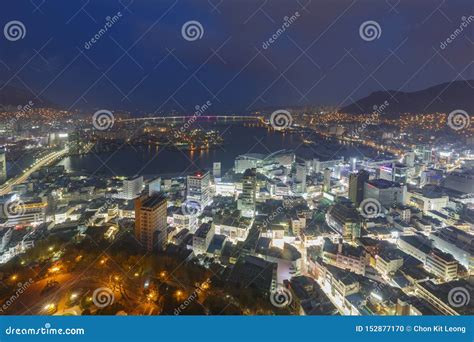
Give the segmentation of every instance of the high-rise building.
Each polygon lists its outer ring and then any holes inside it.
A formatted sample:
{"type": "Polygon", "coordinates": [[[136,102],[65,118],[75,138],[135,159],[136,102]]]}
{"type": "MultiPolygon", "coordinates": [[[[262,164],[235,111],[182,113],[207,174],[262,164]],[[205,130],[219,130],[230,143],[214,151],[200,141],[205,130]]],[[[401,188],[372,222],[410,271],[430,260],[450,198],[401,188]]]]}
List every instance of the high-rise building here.
{"type": "Polygon", "coordinates": [[[6,181],[7,177],[6,162],[6,154],[5,149],[0,147],[0,184],[2,184],[6,181]]]}
{"type": "Polygon", "coordinates": [[[347,200],[337,203],[329,209],[326,215],[326,221],[330,227],[342,236],[344,240],[354,240],[360,236],[361,232],[361,220],[360,216],[355,208],[351,202],[347,200]]]}
{"type": "Polygon", "coordinates": [[[405,154],[404,159],[405,164],[409,167],[414,167],[415,163],[415,152],[413,151],[409,151],[405,154]]]}
{"type": "Polygon", "coordinates": [[[139,176],[139,177],[127,179],[123,181],[123,198],[127,200],[131,200],[136,198],[139,197],[143,189],[143,176],[139,176]]]}
{"type": "Polygon", "coordinates": [[[328,192],[330,191],[331,183],[331,169],[327,168],[325,170],[324,168],[323,179],[323,191],[328,192]]]}
{"type": "Polygon", "coordinates": [[[408,172],[408,166],[404,164],[398,163],[394,163],[392,167],[393,170],[392,175],[393,176],[392,180],[395,182],[404,184],[407,182],[408,172]]]}
{"type": "Polygon", "coordinates": [[[306,164],[298,163],[296,165],[296,173],[295,177],[296,183],[296,192],[301,193],[305,193],[306,191],[306,179],[307,171],[306,164]]]}
{"type": "Polygon", "coordinates": [[[353,173],[349,175],[349,197],[354,205],[359,206],[362,201],[364,197],[364,185],[369,179],[370,175],[368,171],[364,170],[360,170],[357,174],[353,173]]]}
{"type": "Polygon", "coordinates": [[[255,168],[251,169],[247,169],[243,175],[242,184],[242,193],[240,196],[238,203],[242,216],[247,217],[254,217],[255,215],[257,183],[257,176],[256,169],[255,168]]]}
{"type": "Polygon", "coordinates": [[[204,172],[197,172],[193,175],[187,176],[187,201],[193,201],[198,202],[202,208],[203,208],[209,204],[211,199],[210,178],[210,174],[208,170],[204,172]]]}
{"type": "Polygon", "coordinates": [[[161,192],[161,178],[159,177],[149,182],[148,186],[148,190],[149,196],[152,196],[161,192]]]}
{"type": "Polygon", "coordinates": [[[143,246],[147,251],[151,251],[155,249],[162,250],[165,248],[167,241],[167,198],[162,194],[157,194],[152,196],[141,196],[135,200],[135,237],[143,246]]]}
{"type": "Polygon", "coordinates": [[[213,165],[213,178],[216,179],[220,179],[221,177],[221,163],[219,162],[214,162],[213,165]]]}
{"type": "Polygon", "coordinates": [[[393,181],[393,170],[391,162],[390,164],[382,165],[378,168],[377,173],[377,178],[389,181],[393,181]]]}
{"type": "Polygon", "coordinates": [[[422,150],[422,155],[423,161],[427,163],[431,163],[433,160],[432,155],[433,157],[432,149],[428,146],[424,146],[422,150]]]}
{"type": "Polygon", "coordinates": [[[334,179],[335,177],[338,181],[339,180],[341,179],[342,165],[342,164],[337,164],[334,168],[334,179]]]}

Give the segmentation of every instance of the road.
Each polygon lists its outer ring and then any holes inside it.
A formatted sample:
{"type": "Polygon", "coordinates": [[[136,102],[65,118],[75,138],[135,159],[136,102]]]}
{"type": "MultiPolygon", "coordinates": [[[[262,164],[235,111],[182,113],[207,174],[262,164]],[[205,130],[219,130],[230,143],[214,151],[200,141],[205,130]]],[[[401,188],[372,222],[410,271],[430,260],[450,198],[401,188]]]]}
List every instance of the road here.
{"type": "Polygon", "coordinates": [[[15,178],[10,180],[4,185],[0,189],[0,196],[6,195],[11,192],[12,186],[25,182],[32,173],[38,170],[42,167],[50,164],[56,160],[60,159],[64,157],[68,151],[68,147],[66,147],[59,151],[52,152],[46,155],[40,159],[35,161],[29,168],[24,170],[22,174],[15,178]]]}

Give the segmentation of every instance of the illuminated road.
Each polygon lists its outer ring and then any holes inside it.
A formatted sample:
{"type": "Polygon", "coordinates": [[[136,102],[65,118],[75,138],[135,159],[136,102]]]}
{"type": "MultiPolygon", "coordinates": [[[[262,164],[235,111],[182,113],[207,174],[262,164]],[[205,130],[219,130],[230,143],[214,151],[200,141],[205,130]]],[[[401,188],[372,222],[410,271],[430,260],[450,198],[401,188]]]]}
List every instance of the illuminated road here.
{"type": "Polygon", "coordinates": [[[35,161],[29,168],[24,170],[22,174],[15,178],[8,181],[5,185],[0,188],[0,197],[11,192],[12,186],[25,182],[32,173],[38,170],[42,167],[50,164],[56,160],[64,157],[68,151],[67,146],[63,150],[50,153],[40,159],[35,161]]]}

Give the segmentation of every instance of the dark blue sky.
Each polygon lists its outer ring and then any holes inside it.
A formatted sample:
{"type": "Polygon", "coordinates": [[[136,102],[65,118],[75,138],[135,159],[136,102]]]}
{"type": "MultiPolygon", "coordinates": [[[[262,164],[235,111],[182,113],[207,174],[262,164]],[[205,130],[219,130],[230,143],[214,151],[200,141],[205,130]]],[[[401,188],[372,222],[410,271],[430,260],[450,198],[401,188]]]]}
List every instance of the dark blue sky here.
{"type": "Polygon", "coordinates": [[[474,2],[469,0],[243,0],[68,0],[14,0],[2,8],[0,27],[13,20],[20,20],[26,28],[26,38],[12,42],[0,36],[0,82],[28,88],[35,93],[67,108],[137,109],[152,112],[164,112],[171,109],[189,112],[197,105],[212,101],[210,112],[233,111],[243,112],[267,106],[306,105],[316,104],[339,105],[349,103],[374,91],[388,89],[410,91],[457,79],[473,79],[474,21],[443,50],[439,46],[462,24],[462,17],[474,15],[474,2]],[[191,20],[199,21],[204,30],[202,38],[194,41],[186,41],[181,34],[182,25],[191,20]],[[381,37],[372,41],[364,41],[359,34],[361,24],[369,20],[378,22],[381,29],[381,37]],[[119,10],[123,16],[87,50],[84,46],[105,24],[107,16],[113,17],[119,10]],[[283,24],[285,16],[290,17],[298,11],[300,16],[266,50],[261,47],[283,24]]]}

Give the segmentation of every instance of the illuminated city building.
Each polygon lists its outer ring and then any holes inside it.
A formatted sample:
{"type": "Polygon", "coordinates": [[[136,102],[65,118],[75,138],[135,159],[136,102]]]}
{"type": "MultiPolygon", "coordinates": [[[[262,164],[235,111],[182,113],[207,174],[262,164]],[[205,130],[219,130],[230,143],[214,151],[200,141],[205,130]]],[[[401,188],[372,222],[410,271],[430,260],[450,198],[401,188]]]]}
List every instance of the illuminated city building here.
{"type": "Polygon", "coordinates": [[[241,212],[242,216],[251,218],[255,216],[256,197],[257,187],[257,176],[256,169],[255,168],[251,169],[247,169],[243,175],[242,184],[242,192],[239,198],[238,203],[238,208],[241,212]]]}
{"type": "Polygon", "coordinates": [[[187,176],[187,195],[186,197],[188,201],[194,201],[200,204],[201,207],[203,208],[210,203],[211,199],[211,194],[210,175],[208,170],[204,172],[196,172],[195,174],[187,176]]]}
{"type": "Polygon", "coordinates": [[[0,147],[0,184],[4,184],[7,179],[6,157],[6,153],[5,149],[0,147]]]}
{"type": "Polygon", "coordinates": [[[123,180],[123,198],[127,200],[132,200],[138,197],[141,193],[143,189],[143,176],[123,180]]]}
{"type": "Polygon", "coordinates": [[[161,194],[150,196],[143,195],[135,200],[135,237],[147,251],[151,251],[155,249],[162,250],[165,248],[167,241],[167,199],[163,194],[161,194]]]}
{"type": "Polygon", "coordinates": [[[360,170],[357,174],[353,173],[349,174],[349,197],[354,205],[359,206],[364,198],[364,185],[369,179],[370,173],[364,170],[360,170]]]}
{"type": "Polygon", "coordinates": [[[364,189],[364,199],[368,199],[368,198],[377,200],[382,206],[386,208],[390,207],[395,204],[405,204],[406,198],[406,186],[390,181],[382,179],[373,179],[365,182],[364,189]]]}

